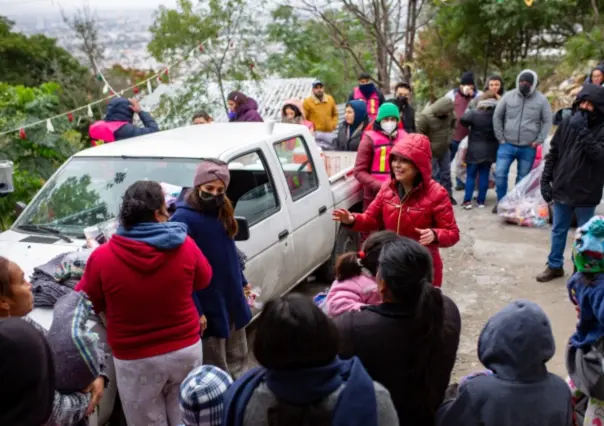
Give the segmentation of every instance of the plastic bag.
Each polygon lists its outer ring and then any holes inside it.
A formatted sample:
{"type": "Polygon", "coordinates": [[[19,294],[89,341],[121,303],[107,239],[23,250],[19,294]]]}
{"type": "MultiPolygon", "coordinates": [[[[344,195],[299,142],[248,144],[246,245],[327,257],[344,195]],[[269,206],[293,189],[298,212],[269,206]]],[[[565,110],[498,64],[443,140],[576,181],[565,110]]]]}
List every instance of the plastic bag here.
{"type": "MultiPolygon", "coordinates": [[[[468,145],[468,137],[465,137],[460,144],[454,160],[455,164],[455,176],[465,183],[467,178],[467,165],[465,161],[468,145]]],[[[496,167],[493,163],[489,176],[489,189],[495,188],[495,173],[496,167]]],[[[478,177],[477,175],[475,186],[475,188],[479,188],[478,177]]]]}
{"type": "Polygon", "coordinates": [[[510,192],[498,203],[498,215],[502,217],[506,222],[528,227],[542,227],[548,225],[549,221],[549,212],[548,205],[542,197],[540,189],[540,181],[544,166],[544,162],[541,162],[538,167],[534,169],[510,192]]]}

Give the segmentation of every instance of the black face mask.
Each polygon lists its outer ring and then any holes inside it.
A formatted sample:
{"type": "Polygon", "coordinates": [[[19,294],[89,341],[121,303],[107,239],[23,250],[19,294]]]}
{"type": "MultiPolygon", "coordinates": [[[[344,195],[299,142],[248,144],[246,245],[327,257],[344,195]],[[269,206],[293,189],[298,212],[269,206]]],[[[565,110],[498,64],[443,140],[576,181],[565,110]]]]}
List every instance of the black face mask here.
{"type": "Polygon", "coordinates": [[[405,96],[397,96],[396,98],[397,102],[401,105],[407,105],[408,103],[408,98],[405,96]]]}
{"type": "Polygon", "coordinates": [[[524,96],[526,96],[530,93],[531,89],[531,86],[528,84],[523,84],[525,83],[521,84],[520,83],[519,89],[520,93],[524,96]]]}
{"type": "Polygon", "coordinates": [[[223,194],[214,195],[214,194],[201,190],[199,194],[201,206],[204,211],[211,212],[217,212],[220,207],[224,204],[224,199],[225,195],[223,194]]]}

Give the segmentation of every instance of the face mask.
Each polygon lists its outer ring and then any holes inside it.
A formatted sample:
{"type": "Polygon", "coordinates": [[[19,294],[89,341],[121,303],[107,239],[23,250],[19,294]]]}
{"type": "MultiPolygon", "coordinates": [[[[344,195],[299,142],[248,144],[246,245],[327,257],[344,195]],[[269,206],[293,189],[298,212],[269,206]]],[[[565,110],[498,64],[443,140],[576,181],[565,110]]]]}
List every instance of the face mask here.
{"type": "Polygon", "coordinates": [[[531,87],[529,84],[523,83],[524,84],[520,84],[519,89],[520,93],[524,96],[526,96],[530,93],[531,87]]]}
{"type": "Polygon", "coordinates": [[[385,122],[381,123],[382,130],[389,135],[393,133],[396,129],[397,127],[397,123],[392,121],[387,121],[389,122],[385,122]]]}
{"type": "Polygon", "coordinates": [[[231,121],[232,120],[236,118],[236,112],[232,111],[233,112],[228,112],[228,117],[231,121]]]}
{"type": "Polygon", "coordinates": [[[199,194],[202,209],[209,212],[216,212],[224,203],[224,194],[215,195],[211,193],[201,190],[199,194]]]}
{"type": "Polygon", "coordinates": [[[463,86],[462,89],[462,94],[465,96],[470,96],[472,93],[472,88],[469,86],[463,86]]]}
{"type": "Polygon", "coordinates": [[[376,90],[374,84],[372,83],[368,83],[366,84],[361,84],[359,85],[359,89],[364,96],[367,97],[371,96],[375,91],[376,90]]]}
{"type": "Polygon", "coordinates": [[[396,100],[402,105],[406,105],[408,102],[408,98],[405,96],[397,96],[396,100]]]}

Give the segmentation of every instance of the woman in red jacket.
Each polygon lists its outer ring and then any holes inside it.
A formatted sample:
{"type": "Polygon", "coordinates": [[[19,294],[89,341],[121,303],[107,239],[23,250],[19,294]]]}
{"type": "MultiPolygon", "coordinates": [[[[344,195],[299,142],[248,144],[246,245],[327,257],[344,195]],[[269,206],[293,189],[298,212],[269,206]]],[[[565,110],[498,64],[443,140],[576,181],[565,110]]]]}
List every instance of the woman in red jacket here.
{"type": "Polygon", "coordinates": [[[359,232],[369,232],[385,229],[394,231],[401,235],[415,240],[427,247],[432,256],[434,264],[434,277],[433,284],[438,287],[442,285],[443,266],[438,247],[451,247],[459,241],[460,235],[455,219],[453,208],[446,190],[432,178],[432,157],[429,138],[420,134],[408,134],[392,148],[389,158],[391,177],[389,183],[382,186],[375,199],[363,214],[353,214],[344,209],[334,211],[333,218],[359,232]]]}

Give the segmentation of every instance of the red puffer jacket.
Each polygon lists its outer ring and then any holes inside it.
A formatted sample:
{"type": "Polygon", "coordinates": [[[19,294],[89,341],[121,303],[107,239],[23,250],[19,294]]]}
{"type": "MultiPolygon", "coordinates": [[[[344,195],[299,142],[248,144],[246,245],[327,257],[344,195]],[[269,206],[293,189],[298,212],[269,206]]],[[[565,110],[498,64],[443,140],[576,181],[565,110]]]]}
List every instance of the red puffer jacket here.
{"type": "Polygon", "coordinates": [[[384,229],[395,231],[400,235],[419,241],[419,234],[415,229],[432,229],[436,236],[436,241],[427,247],[432,254],[434,266],[434,277],[433,284],[438,287],[442,285],[443,265],[439,252],[439,247],[450,247],[457,243],[461,237],[455,220],[454,211],[447,192],[443,187],[431,178],[432,174],[430,141],[426,136],[418,134],[408,134],[392,148],[390,159],[394,156],[404,157],[412,161],[417,166],[423,180],[401,201],[396,182],[394,178],[383,184],[375,199],[363,214],[355,214],[354,230],[361,232],[369,232],[384,229]]]}

